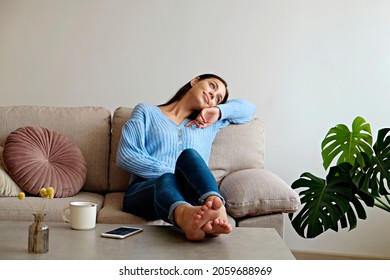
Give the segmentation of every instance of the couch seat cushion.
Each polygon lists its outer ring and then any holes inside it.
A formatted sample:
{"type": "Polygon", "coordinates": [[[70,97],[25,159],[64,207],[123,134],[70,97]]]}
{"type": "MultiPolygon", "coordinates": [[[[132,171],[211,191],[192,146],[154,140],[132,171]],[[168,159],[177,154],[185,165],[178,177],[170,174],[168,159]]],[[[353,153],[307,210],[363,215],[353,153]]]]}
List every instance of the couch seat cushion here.
{"type": "Polygon", "coordinates": [[[163,225],[169,225],[162,220],[150,221],[138,216],[128,213],[124,212],[122,209],[123,202],[124,192],[113,192],[105,194],[104,206],[98,214],[97,223],[112,224],[140,224],[163,225]]]}
{"type": "MultiPolygon", "coordinates": [[[[24,200],[20,201],[14,197],[0,197],[0,221],[6,220],[15,221],[33,221],[33,210],[30,208],[39,209],[42,207],[42,198],[35,196],[27,196],[24,200]]],[[[60,222],[64,223],[61,214],[64,208],[68,206],[70,202],[77,201],[83,201],[97,203],[97,213],[102,208],[104,200],[104,196],[100,194],[81,191],[74,196],[63,198],[54,198],[46,201],[45,210],[46,214],[45,218],[45,222],[60,222]]]]}
{"type": "MultiPolygon", "coordinates": [[[[137,224],[160,225],[171,225],[162,220],[153,220],[155,221],[145,219],[141,217],[123,211],[122,208],[123,202],[124,192],[112,192],[106,194],[104,200],[104,207],[99,211],[97,219],[97,223],[112,224],[137,224]]],[[[229,221],[234,227],[236,224],[235,220],[232,217],[228,216],[229,221]]]]}

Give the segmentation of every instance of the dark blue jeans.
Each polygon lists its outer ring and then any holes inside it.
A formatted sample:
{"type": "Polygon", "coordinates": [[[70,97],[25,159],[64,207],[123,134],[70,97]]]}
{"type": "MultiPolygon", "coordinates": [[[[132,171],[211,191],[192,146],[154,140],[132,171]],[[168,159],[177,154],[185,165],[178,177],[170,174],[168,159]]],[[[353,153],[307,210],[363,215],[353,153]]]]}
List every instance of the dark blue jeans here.
{"type": "Polygon", "coordinates": [[[182,204],[199,205],[203,205],[207,197],[214,195],[220,197],[224,203],[224,200],[220,193],[216,180],[207,165],[195,149],[186,149],[180,155],[176,163],[175,173],[166,173],[156,179],[145,179],[139,178],[132,183],[128,188],[124,196],[123,205],[124,211],[131,213],[150,220],[154,220],[161,219],[167,222],[175,225],[173,213],[176,207],[182,204]]]}

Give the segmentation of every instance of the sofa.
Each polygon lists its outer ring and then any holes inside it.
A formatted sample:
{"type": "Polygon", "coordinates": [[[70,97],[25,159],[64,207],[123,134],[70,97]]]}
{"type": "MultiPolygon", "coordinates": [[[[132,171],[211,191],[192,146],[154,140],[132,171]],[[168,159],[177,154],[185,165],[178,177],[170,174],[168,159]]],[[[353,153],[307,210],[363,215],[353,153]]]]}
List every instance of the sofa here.
{"type": "MultiPolygon", "coordinates": [[[[11,133],[19,128],[28,126],[44,128],[64,136],[77,145],[85,159],[86,173],[81,189],[70,195],[62,197],[56,197],[46,202],[46,222],[63,222],[61,215],[63,208],[73,201],[89,201],[97,203],[97,223],[116,224],[143,224],[168,225],[162,220],[150,221],[129,213],[125,213],[122,209],[122,202],[124,193],[128,186],[131,174],[116,165],[116,154],[122,127],[131,115],[132,108],[120,107],[111,112],[103,107],[93,106],[73,107],[26,106],[0,106],[0,147],[4,147],[5,142],[11,133]]],[[[265,167],[265,124],[257,115],[251,122],[239,125],[230,125],[219,132],[213,144],[209,166],[218,183],[222,194],[226,200],[226,207],[230,221],[235,227],[250,227],[275,228],[282,238],[284,234],[285,213],[295,212],[300,207],[300,199],[296,192],[283,180],[265,167]]],[[[32,195],[25,198],[29,203],[18,200],[15,193],[11,194],[5,194],[0,192],[0,220],[32,221],[32,211],[30,205],[37,208],[42,202],[42,198],[32,195]]],[[[3,167],[3,173],[9,172],[3,167]]]]}

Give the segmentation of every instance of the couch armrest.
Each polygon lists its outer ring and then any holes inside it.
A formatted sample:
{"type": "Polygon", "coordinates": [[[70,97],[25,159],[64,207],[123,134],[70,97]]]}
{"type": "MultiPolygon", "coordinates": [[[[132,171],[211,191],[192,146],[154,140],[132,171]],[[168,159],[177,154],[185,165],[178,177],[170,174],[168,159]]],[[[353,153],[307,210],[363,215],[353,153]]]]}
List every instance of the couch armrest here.
{"type": "Polygon", "coordinates": [[[220,190],[226,201],[226,207],[227,211],[232,217],[237,218],[248,216],[255,216],[274,213],[289,213],[297,211],[300,205],[300,200],[298,194],[285,182],[275,174],[265,169],[246,169],[231,173],[224,178],[220,185],[220,190]]]}

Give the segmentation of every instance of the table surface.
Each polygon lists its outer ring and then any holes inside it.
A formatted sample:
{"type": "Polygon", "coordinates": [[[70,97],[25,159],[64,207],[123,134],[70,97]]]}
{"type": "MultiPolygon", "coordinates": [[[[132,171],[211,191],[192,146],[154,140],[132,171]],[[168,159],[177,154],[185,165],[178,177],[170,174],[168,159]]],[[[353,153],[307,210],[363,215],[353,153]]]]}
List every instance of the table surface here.
{"type": "Polygon", "coordinates": [[[135,225],[143,228],[143,232],[137,234],[124,239],[118,239],[104,238],[99,235],[103,232],[124,225],[108,224],[97,224],[95,229],[86,231],[72,230],[67,223],[46,223],[49,227],[49,252],[41,254],[28,253],[27,248],[29,222],[0,221],[0,259],[12,260],[16,259],[27,260],[31,259],[44,260],[153,260],[223,260],[227,259],[238,260],[290,260],[295,258],[275,229],[265,228],[245,228],[235,227],[231,234],[207,238],[203,241],[197,242],[187,241],[183,233],[171,226],[135,225]]]}

